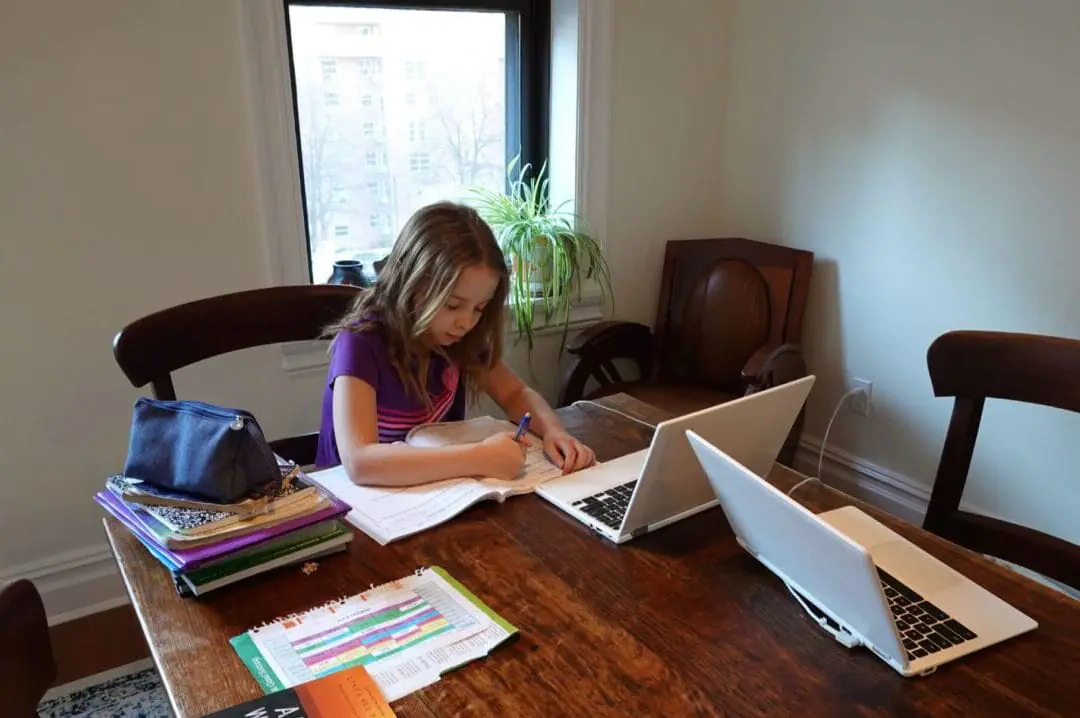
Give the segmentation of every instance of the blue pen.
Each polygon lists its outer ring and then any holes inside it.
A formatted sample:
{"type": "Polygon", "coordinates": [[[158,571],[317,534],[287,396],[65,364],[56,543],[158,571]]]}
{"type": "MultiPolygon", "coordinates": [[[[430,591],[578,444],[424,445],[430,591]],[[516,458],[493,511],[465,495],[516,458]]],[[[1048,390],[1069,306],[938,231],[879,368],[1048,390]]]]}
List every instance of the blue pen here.
{"type": "Polygon", "coordinates": [[[514,437],[514,441],[519,441],[521,438],[528,430],[531,419],[531,413],[525,413],[518,425],[517,431],[514,437]]]}

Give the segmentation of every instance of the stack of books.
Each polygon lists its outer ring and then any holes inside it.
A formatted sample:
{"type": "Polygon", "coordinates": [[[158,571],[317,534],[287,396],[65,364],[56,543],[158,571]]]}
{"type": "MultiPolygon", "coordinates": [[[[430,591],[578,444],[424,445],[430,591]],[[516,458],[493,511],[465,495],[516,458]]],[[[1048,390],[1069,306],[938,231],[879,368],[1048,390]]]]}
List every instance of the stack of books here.
{"type": "Polygon", "coordinates": [[[345,550],[353,535],[341,519],[351,508],[313,481],[296,466],[279,458],[282,479],[255,489],[239,501],[229,504],[215,503],[190,495],[164,489],[133,478],[117,475],[108,478],[104,490],[97,493],[93,499],[122,524],[170,571],[178,593],[186,597],[197,596],[279,567],[310,561],[345,550]]]}

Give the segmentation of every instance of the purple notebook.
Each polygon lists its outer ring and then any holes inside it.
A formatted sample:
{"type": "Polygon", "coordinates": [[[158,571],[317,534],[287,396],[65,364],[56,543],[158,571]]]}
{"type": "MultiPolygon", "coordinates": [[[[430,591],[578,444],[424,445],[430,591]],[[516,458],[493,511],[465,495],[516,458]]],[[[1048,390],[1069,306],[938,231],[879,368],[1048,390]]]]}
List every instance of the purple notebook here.
{"type": "Polygon", "coordinates": [[[186,549],[170,549],[163,547],[142,526],[129,507],[110,491],[102,491],[94,495],[94,500],[122,523],[144,543],[150,543],[181,570],[191,569],[209,561],[285,533],[325,520],[343,516],[351,510],[350,506],[328,493],[331,505],[312,513],[294,518],[253,532],[214,543],[186,549]]]}

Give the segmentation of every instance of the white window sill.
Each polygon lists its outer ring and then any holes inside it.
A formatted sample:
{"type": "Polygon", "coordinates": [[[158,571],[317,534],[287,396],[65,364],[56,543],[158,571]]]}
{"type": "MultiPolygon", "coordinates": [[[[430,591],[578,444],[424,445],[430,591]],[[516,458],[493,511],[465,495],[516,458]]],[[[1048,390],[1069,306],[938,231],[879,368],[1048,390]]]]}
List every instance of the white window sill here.
{"type": "MultiPolygon", "coordinates": [[[[283,355],[282,366],[286,373],[294,375],[307,375],[325,370],[329,363],[328,340],[291,343],[283,346],[283,355]]],[[[603,301],[599,288],[594,285],[586,285],[582,290],[580,300],[575,302],[566,326],[571,333],[592,325],[604,319],[604,310],[603,301]]],[[[533,333],[534,337],[561,334],[564,328],[562,323],[555,321],[545,323],[542,309],[537,298],[533,300],[536,320],[533,333]]],[[[517,339],[516,329],[511,322],[507,334],[507,340],[512,343],[517,339]]]]}
{"type": "MultiPolygon", "coordinates": [[[[603,300],[599,287],[590,282],[584,285],[579,299],[574,302],[567,324],[570,330],[573,330],[594,324],[604,318],[603,300]]],[[[564,326],[554,317],[551,322],[545,322],[540,299],[533,299],[534,315],[534,336],[539,336],[562,333],[564,326]]],[[[512,340],[516,335],[516,326],[511,323],[510,330],[512,340]]]]}

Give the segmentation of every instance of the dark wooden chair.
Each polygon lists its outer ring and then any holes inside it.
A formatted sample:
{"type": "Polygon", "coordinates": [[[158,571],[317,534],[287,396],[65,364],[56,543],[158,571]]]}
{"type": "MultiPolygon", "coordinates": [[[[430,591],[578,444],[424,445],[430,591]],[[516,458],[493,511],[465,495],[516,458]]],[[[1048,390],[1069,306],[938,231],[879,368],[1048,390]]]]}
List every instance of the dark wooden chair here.
{"type": "MultiPolygon", "coordinates": [[[[361,290],[353,286],[330,285],[307,285],[255,289],[197,300],[159,311],[141,318],[124,327],[115,337],[113,347],[115,359],[133,386],[141,387],[149,383],[154,398],[176,400],[171,372],[209,358],[233,351],[265,345],[317,339],[325,326],[343,315],[361,290]]],[[[303,465],[314,463],[317,444],[317,432],[284,438],[269,442],[279,455],[303,465]]]]}
{"type": "Polygon", "coordinates": [[[33,583],[24,579],[6,584],[0,591],[0,644],[4,652],[3,668],[0,672],[0,715],[21,718],[38,717],[37,706],[57,677],[58,669],[51,646],[45,609],[40,595],[33,583]]]}
{"type": "MultiPolygon", "coordinates": [[[[799,344],[813,261],[812,252],[740,238],[676,240],[667,242],[654,331],[635,322],[603,322],[582,331],[567,343],[558,406],[622,391],[675,414],[683,414],[803,377],[808,373],[799,344]],[[630,378],[624,378],[616,361],[635,372],[630,378]]],[[[801,412],[778,460],[791,465],[803,421],[801,412]]]]}
{"type": "Polygon", "coordinates": [[[955,397],[954,405],[923,528],[966,547],[1019,565],[1080,589],[1080,547],[1062,539],[1020,525],[963,511],[959,508],[969,471],[986,398],[1005,399],[1080,412],[1080,340],[1016,333],[965,331],[952,331],[939,336],[928,349],[927,362],[934,392],[937,397],[955,397]]]}

